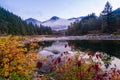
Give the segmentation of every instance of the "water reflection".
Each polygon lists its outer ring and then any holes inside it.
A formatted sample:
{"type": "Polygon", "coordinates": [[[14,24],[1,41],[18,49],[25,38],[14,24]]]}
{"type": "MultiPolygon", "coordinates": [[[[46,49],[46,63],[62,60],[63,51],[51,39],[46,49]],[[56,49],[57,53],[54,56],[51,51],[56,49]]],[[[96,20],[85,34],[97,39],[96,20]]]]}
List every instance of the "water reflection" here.
{"type": "Polygon", "coordinates": [[[120,58],[120,41],[87,41],[83,40],[85,41],[68,41],[69,46],[73,45],[73,44],[78,48],[82,48],[82,51],[85,51],[89,49],[95,52],[97,51],[104,52],[110,55],[110,56],[114,56],[118,58],[120,58]]]}
{"type": "Polygon", "coordinates": [[[60,52],[61,53],[62,53],[66,51],[73,51],[78,50],[85,51],[89,50],[95,52],[100,51],[98,52],[103,52],[103,55],[104,54],[104,56],[103,61],[105,65],[106,68],[115,67],[120,68],[120,58],[119,60],[120,56],[120,41],[79,41],[73,40],[75,41],[53,41],[55,42],[51,41],[43,42],[42,44],[40,41],[39,45],[41,45],[45,48],[39,50],[39,52],[42,56],[46,56],[51,55],[58,56],[60,52]],[[106,54],[105,54],[104,53],[108,53],[106,54]]]}
{"type": "Polygon", "coordinates": [[[47,41],[40,43],[42,42],[38,43],[39,45],[44,47],[44,49],[42,50],[50,52],[54,54],[58,54],[64,52],[64,51],[73,50],[75,48],[80,50],[83,51],[91,50],[91,51],[95,52],[99,51],[100,52],[104,52],[110,55],[110,56],[114,56],[118,58],[120,58],[120,41],[90,41],[84,40],[80,41],[75,40],[71,41],[47,41]],[[67,46],[65,49],[65,45],[67,45],[67,46]]]}
{"type": "MultiPolygon", "coordinates": [[[[62,53],[66,51],[70,51],[72,49],[70,48],[72,47],[68,46],[65,48],[65,45],[68,45],[68,43],[67,41],[55,41],[54,43],[53,41],[52,44],[53,45],[47,46],[45,45],[42,51],[41,49],[40,51],[39,54],[40,52],[43,56],[50,55],[55,55],[56,53],[56,55],[60,53],[62,53]]],[[[43,43],[46,44],[48,43],[46,42],[47,43],[43,43]]],[[[49,43],[50,43],[52,42],[50,42],[48,42],[49,43]]]]}

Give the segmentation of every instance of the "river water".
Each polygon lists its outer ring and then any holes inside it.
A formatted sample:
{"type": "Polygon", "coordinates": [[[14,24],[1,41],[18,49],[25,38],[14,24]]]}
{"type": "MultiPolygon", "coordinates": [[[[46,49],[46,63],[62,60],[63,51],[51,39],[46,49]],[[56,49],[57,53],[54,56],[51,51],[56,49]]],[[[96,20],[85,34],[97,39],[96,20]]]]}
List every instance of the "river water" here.
{"type": "Polygon", "coordinates": [[[94,40],[96,41],[90,40],[69,40],[67,41],[63,40],[59,41],[59,40],[57,41],[44,41],[43,48],[44,49],[40,49],[39,53],[43,56],[51,55],[55,55],[55,56],[59,55],[59,54],[64,52],[66,51],[73,52],[79,50],[85,52],[83,51],[87,51],[89,50],[95,52],[93,53],[98,52],[106,53],[108,55],[108,59],[110,59],[110,61],[108,65],[106,66],[113,67],[115,66],[120,69],[120,41],[114,40],[102,40],[104,41],[100,40],[94,40]]]}

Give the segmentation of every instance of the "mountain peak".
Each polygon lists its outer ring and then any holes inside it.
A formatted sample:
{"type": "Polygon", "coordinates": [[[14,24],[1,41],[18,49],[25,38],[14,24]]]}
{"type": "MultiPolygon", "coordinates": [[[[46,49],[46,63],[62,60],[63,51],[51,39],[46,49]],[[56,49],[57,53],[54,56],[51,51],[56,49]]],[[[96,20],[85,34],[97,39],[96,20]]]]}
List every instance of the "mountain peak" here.
{"type": "Polygon", "coordinates": [[[50,20],[58,20],[60,18],[56,16],[53,16],[53,18],[52,16],[50,20]]]}
{"type": "Polygon", "coordinates": [[[28,24],[31,23],[34,25],[36,25],[40,26],[42,22],[37,20],[38,19],[31,18],[29,18],[25,20],[28,24]]]}
{"type": "Polygon", "coordinates": [[[39,21],[33,18],[29,18],[25,20],[28,21],[39,21]]]}
{"type": "Polygon", "coordinates": [[[57,31],[62,30],[66,30],[70,24],[76,21],[80,21],[82,17],[75,17],[68,19],[61,18],[56,16],[54,16],[52,17],[48,20],[41,22],[40,22],[37,20],[33,18],[29,18],[25,21],[28,23],[31,23],[35,25],[37,24],[38,26],[41,25],[47,26],[51,27],[52,30],[56,30],[57,31]]]}

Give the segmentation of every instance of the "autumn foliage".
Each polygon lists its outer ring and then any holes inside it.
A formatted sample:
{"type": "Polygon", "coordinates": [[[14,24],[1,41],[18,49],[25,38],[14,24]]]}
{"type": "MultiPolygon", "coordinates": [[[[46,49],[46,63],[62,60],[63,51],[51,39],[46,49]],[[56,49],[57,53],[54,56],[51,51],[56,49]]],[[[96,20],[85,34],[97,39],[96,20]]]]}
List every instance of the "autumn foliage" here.
{"type": "Polygon", "coordinates": [[[58,55],[59,56],[55,58],[50,62],[49,67],[49,71],[51,71],[47,73],[50,73],[45,75],[40,79],[44,79],[45,77],[48,78],[44,80],[53,80],[51,79],[60,80],[120,80],[120,70],[119,70],[116,68],[110,68],[110,70],[107,70],[104,65],[103,62],[104,64],[104,57],[106,54],[105,55],[101,53],[102,54],[98,53],[94,53],[90,51],[86,52],[84,52],[78,51],[78,52],[71,56],[66,56],[70,54],[69,52],[64,52],[58,55]]]}
{"type": "MultiPolygon", "coordinates": [[[[8,36],[6,37],[0,37],[0,79],[11,80],[120,80],[120,70],[119,70],[115,67],[108,70],[105,68],[105,64],[110,61],[109,60],[106,55],[106,54],[99,53],[95,53],[91,51],[82,52],[78,50],[79,51],[72,50],[75,51],[71,53],[68,51],[66,51],[57,55],[58,56],[50,55],[49,55],[45,57],[39,57],[37,53],[36,46],[37,48],[37,43],[33,42],[30,41],[25,38],[15,36],[15,37],[8,36]]],[[[66,48],[67,46],[68,45],[63,46],[66,48]]],[[[33,41],[36,41],[36,39],[34,38],[35,40],[33,41]]]]}
{"type": "Polygon", "coordinates": [[[27,47],[25,47],[25,45],[22,40],[22,38],[18,37],[13,37],[9,36],[7,37],[0,37],[0,77],[4,78],[2,79],[13,80],[31,80],[33,72],[35,69],[36,65],[36,61],[38,58],[38,57],[34,49],[34,47],[37,45],[31,42],[30,44],[30,48],[29,51],[27,47]]]}

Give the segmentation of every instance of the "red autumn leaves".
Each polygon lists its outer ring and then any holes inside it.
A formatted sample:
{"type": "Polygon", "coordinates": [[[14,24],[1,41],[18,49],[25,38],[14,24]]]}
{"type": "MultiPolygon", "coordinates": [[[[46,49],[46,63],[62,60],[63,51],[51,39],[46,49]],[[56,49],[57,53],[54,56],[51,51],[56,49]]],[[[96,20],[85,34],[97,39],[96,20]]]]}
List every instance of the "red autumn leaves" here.
{"type": "Polygon", "coordinates": [[[79,59],[77,63],[78,67],[82,66],[81,65],[81,61],[79,59]]]}
{"type": "MultiPolygon", "coordinates": [[[[76,46],[75,45],[71,45],[71,49],[74,50],[76,49],[76,46]]],[[[67,48],[68,46],[68,44],[66,44],[65,43],[64,48],[67,48]]]]}
{"type": "Polygon", "coordinates": [[[64,46],[66,49],[67,45],[67,44],[65,44],[64,46]]]}
{"type": "MultiPolygon", "coordinates": [[[[72,80],[74,78],[68,78],[72,76],[73,77],[75,76],[76,79],[74,80],[108,80],[109,77],[109,80],[116,80],[111,78],[114,78],[114,74],[116,74],[116,73],[120,75],[120,71],[116,71],[115,69],[111,69],[113,74],[112,76],[110,75],[111,73],[105,72],[102,70],[101,66],[102,64],[98,61],[103,61],[102,60],[104,57],[102,53],[102,55],[99,53],[95,53],[91,51],[83,52],[78,52],[79,53],[72,55],[74,56],[66,56],[71,54],[69,50],[69,53],[68,51],[64,51],[64,52],[55,57],[51,57],[51,59],[49,65],[49,70],[47,70],[51,73],[54,73],[54,75],[50,76],[57,80],[72,80]],[[83,54],[82,58],[80,55],[83,53],[83,54]],[[94,61],[94,59],[97,60],[97,61],[94,61]],[[70,75],[70,76],[68,75],[69,73],[70,75]],[[92,75],[92,79],[91,77],[92,75]],[[86,59],[87,58],[89,59],[86,59]],[[86,77],[87,76],[89,77],[86,77]],[[64,76],[64,79],[63,78],[64,76]]],[[[41,68],[43,65],[43,63],[42,62],[38,62],[37,65],[37,67],[41,68]]],[[[64,48],[66,48],[69,46],[66,44],[65,43],[64,48]]]]}
{"type": "Polygon", "coordinates": [[[37,64],[37,68],[41,68],[43,64],[41,61],[38,61],[37,64]]]}
{"type": "Polygon", "coordinates": [[[98,59],[98,58],[102,59],[102,58],[101,54],[96,54],[96,58],[98,59]]]}

